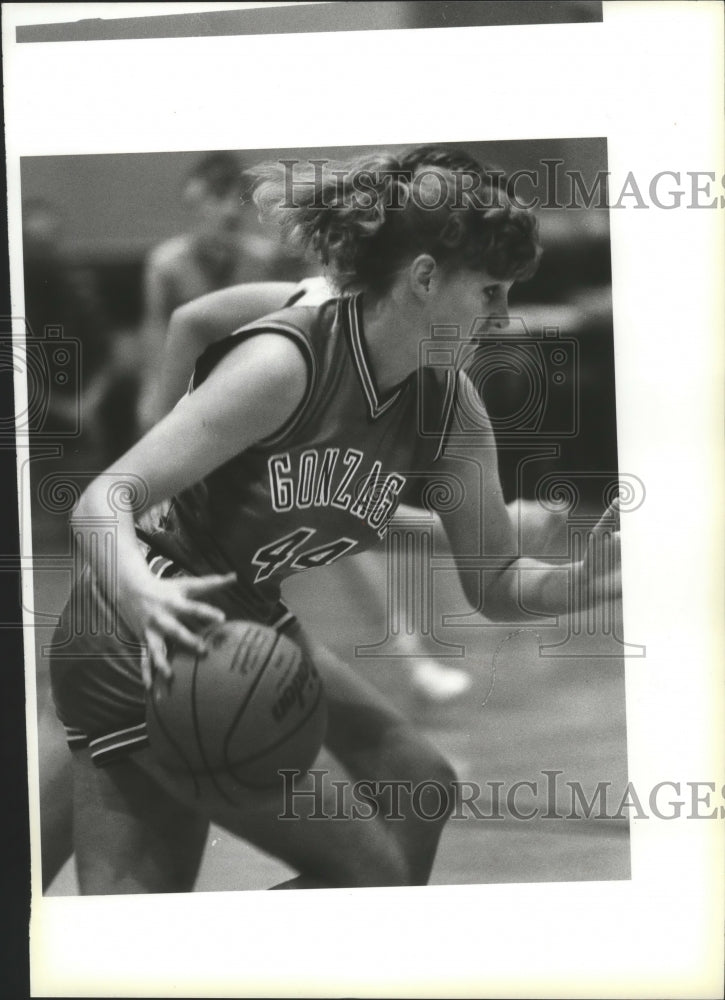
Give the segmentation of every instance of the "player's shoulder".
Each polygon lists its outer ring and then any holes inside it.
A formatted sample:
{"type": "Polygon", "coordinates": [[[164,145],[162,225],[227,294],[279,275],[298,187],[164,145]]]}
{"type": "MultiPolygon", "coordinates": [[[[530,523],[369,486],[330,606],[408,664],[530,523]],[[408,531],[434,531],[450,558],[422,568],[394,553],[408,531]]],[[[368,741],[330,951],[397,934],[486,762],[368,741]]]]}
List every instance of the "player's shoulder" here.
{"type": "Polygon", "coordinates": [[[253,366],[260,371],[265,371],[270,383],[276,383],[304,372],[303,357],[292,339],[283,335],[272,328],[251,337],[242,337],[231,344],[231,350],[227,352],[230,363],[238,365],[242,371],[253,366]]]}
{"type": "Polygon", "coordinates": [[[244,364],[251,351],[255,360],[264,359],[270,372],[300,370],[300,357],[304,360],[308,372],[313,372],[318,368],[320,352],[317,348],[320,338],[317,334],[319,306],[293,306],[270,313],[243,326],[230,335],[209,345],[197,361],[192,383],[193,388],[198,386],[221,361],[229,356],[229,361],[244,364]]]}
{"type": "Polygon", "coordinates": [[[295,396],[301,393],[309,380],[310,362],[303,349],[290,338],[273,329],[256,331],[253,336],[235,335],[210,346],[197,361],[191,383],[192,390],[198,388],[215,369],[225,372],[225,381],[220,384],[233,385],[251,380],[263,382],[266,392],[278,395],[288,393],[295,396]]]}
{"type": "Polygon", "coordinates": [[[283,332],[294,330],[298,331],[308,339],[315,340],[330,335],[334,326],[338,310],[338,300],[327,295],[307,295],[303,289],[301,295],[293,295],[285,306],[260,318],[247,326],[245,330],[265,330],[277,329],[283,332]]]}
{"type": "Polygon", "coordinates": [[[322,301],[311,304],[292,304],[266,314],[243,326],[227,337],[210,345],[197,361],[192,384],[196,388],[223,358],[243,343],[252,340],[269,352],[269,367],[282,364],[285,360],[298,370],[300,356],[305,361],[311,382],[315,382],[326,365],[331,346],[334,352],[336,321],[338,310],[337,300],[321,296],[322,301]]]}

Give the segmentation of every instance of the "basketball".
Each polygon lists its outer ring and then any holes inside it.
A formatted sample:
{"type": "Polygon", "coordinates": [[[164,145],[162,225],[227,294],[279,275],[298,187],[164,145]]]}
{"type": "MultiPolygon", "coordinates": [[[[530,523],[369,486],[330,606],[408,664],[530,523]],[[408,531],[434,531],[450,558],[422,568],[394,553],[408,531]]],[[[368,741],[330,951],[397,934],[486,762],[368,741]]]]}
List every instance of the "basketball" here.
{"type": "Polygon", "coordinates": [[[170,660],[174,675],[169,685],[157,675],[147,701],[147,725],[150,744],[156,757],[174,777],[187,779],[197,797],[210,790],[231,804],[246,790],[272,787],[280,782],[279,769],[307,770],[318,754],[324,737],[327,715],[322,683],[316,668],[293,641],[269,627],[253,622],[229,621],[213,628],[206,635],[208,650],[204,655],[178,650],[170,660]]]}

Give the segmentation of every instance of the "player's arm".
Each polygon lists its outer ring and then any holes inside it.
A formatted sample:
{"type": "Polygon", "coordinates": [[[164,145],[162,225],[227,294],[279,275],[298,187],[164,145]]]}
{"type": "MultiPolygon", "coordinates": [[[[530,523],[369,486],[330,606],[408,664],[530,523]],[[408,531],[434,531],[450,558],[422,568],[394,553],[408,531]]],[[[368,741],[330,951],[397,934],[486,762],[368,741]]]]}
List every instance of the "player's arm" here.
{"type": "Polygon", "coordinates": [[[169,320],[160,361],[159,378],[152,397],[147,400],[143,416],[144,428],[151,426],[172,409],[185,392],[196,360],[208,346],[243,326],[283,307],[296,287],[294,283],[282,282],[269,282],[238,285],[202,296],[176,309],[169,320]]]}
{"type": "MultiPolygon", "coordinates": [[[[609,510],[593,530],[589,547],[582,560],[565,566],[556,566],[540,560],[520,555],[515,528],[504,501],[499,475],[495,438],[482,402],[476,415],[478,426],[475,435],[447,445],[439,470],[458,478],[462,491],[462,502],[455,510],[441,515],[457,563],[464,592],[474,607],[480,604],[480,581],[483,580],[483,611],[492,620],[514,620],[526,617],[526,613],[561,614],[571,612],[572,573],[575,577],[574,589],[592,595],[618,596],[620,590],[618,552],[618,532],[613,532],[614,516],[609,510]],[[593,564],[592,552],[604,533],[612,535],[611,568],[593,564]],[[588,586],[581,588],[585,577],[588,586]]],[[[468,426],[471,418],[471,401],[478,398],[470,383],[466,394],[468,426]]]]}
{"type": "MultiPolygon", "coordinates": [[[[113,502],[126,491],[143,494],[133,513],[137,514],[193,484],[242,451],[278,430],[299,407],[306,391],[308,375],[307,364],[298,347],[288,339],[278,334],[261,334],[243,342],[222,359],[205,381],[123,456],[87,488],[73,514],[74,529],[85,552],[92,553],[93,522],[111,519],[117,523],[115,552],[95,552],[92,568],[101,580],[115,579],[117,611],[147,648],[154,665],[170,676],[164,644],[169,640],[193,651],[204,647],[194,629],[224,618],[217,609],[199,599],[206,593],[230,583],[233,577],[159,579],[150,573],[137,544],[132,513],[113,502]]],[[[145,681],[150,684],[150,666],[144,668],[145,681]]]]}

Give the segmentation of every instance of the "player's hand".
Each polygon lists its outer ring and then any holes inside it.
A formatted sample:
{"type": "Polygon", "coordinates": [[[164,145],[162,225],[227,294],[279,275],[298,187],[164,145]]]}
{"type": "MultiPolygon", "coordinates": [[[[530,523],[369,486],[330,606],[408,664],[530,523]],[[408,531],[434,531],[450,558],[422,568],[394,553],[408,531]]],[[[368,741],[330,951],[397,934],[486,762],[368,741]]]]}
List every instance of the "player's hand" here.
{"type": "Polygon", "coordinates": [[[200,599],[236,582],[236,573],[198,577],[186,576],[164,579],[156,577],[149,572],[122,598],[120,611],[136,635],[146,646],[146,654],[142,661],[142,680],[147,689],[151,687],[154,673],[156,670],[169,682],[173,673],[169,661],[167,647],[171,643],[190,652],[203,655],[206,651],[205,640],[197,631],[223,622],[226,616],[219,608],[200,599]]]}
{"type": "Polygon", "coordinates": [[[581,608],[589,608],[621,598],[621,546],[619,528],[619,502],[615,500],[607,509],[602,517],[589,534],[583,559],[575,568],[574,593],[581,608]]]}

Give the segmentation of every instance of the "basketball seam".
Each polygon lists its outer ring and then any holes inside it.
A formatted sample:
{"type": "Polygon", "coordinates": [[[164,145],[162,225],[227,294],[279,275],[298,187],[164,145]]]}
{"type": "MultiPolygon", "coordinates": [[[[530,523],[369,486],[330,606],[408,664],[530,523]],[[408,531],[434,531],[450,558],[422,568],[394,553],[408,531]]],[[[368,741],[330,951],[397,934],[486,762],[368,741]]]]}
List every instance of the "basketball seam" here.
{"type": "Polygon", "coordinates": [[[243,766],[263,756],[276,748],[297,732],[311,716],[321,700],[322,694],[322,684],[318,688],[317,698],[306,715],[298,721],[296,725],[277,740],[260,750],[240,760],[235,762],[233,766],[243,766]]]}
{"type": "Polygon", "coordinates": [[[232,764],[227,760],[226,767],[243,787],[260,790],[272,787],[274,783],[262,784],[246,782],[241,780],[234,772],[231,768],[244,766],[250,762],[265,754],[270,752],[300,729],[308,720],[317,708],[323,696],[323,687],[321,682],[317,694],[317,698],[306,715],[299,721],[295,727],[278,740],[257,753],[243,759],[232,764]]]}
{"type": "MultiPolygon", "coordinates": [[[[200,797],[200,787],[197,778],[189,761],[177,742],[170,734],[158,711],[158,710],[152,694],[149,699],[150,705],[157,724],[165,737],[179,756],[188,770],[194,785],[194,791],[197,798],[200,797]]],[[[154,744],[150,741],[152,749],[154,744]]],[[[171,771],[173,769],[167,768],[171,771]]]]}
{"type": "MultiPolygon", "coordinates": [[[[317,696],[306,715],[298,722],[296,726],[282,737],[262,750],[239,761],[232,763],[225,753],[225,764],[217,768],[211,767],[205,757],[202,757],[209,776],[221,793],[226,797],[214,779],[215,775],[229,772],[242,787],[258,790],[269,788],[271,785],[242,781],[231,768],[242,766],[273,750],[300,729],[314,713],[321,701],[323,694],[323,688],[321,683],[318,688],[317,696]]],[[[176,743],[169,735],[155,707],[152,702],[153,709],[160,727],[169,741],[173,745],[188,768],[198,795],[199,789],[197,777],[190,765],[176,743]]],[[[227,798],[228,802],[234,802],[227,798]]]]}
{"type": "MultiPolygon", "coordinates": [[[[231,722],[223,744],[223,764],[218,767],[211,766],[204,746],[196,698],[201,657],[197,654],[194,659],[190,692],[193,730],[201,762],[206,775],[223,799],[231,805],[236,805],[217,779],[223,774],[227,774],[242,788],[261,790],[271,787],[268,783],[261,784],[256,782],[242,781],[235,772],[235,768],[243,767],[263,757],[284,743],[305,725],[317,709],[323,696],[323,687],[321,681],[318,686],[317,696],[307,712],[292,729],[262,749],[240,760],[232,762],[229,751],[233,735],[277,650],[281,636],[277,632],[272,646],[231,722]]],[[[160,729],[183,762],[193,781],[196,796],[200,795],[199,778],[180,746],[170,734],[160,715],[155,702],[151,698],[151,707],[160,729]]],[[[231,668],[247,653],[258,653],[265,637],[258,630],[253,641],[244,651],[238,647],[233,658],[231,668]]]]}
{"type": "MultiPolygon", "coordinates": [[[[224,767],[231,772],[232,764],[229,758],[228,752],[233,733],[259,684],[270,662],[279,642],[280,638],[279,634],[276,634],[274,643],[245,697],[230,724],[229,729],[223,744],[223,753],[224,767]]],[[[235,780],[240,780],[234,775],[235,780]]]]}
{"type": "Polygon", "coordinates": [[[192,673],[191,696],[192,721],[200,757],[204,767],[212,783],[223,799],[231,805],[235,805],[233,801],[226,793],[217,781],[214,773],[209,764],[201,738],[201,733],[196,702],[197,677],[199,664],[200,654],[196,654],[192,673]]]}

